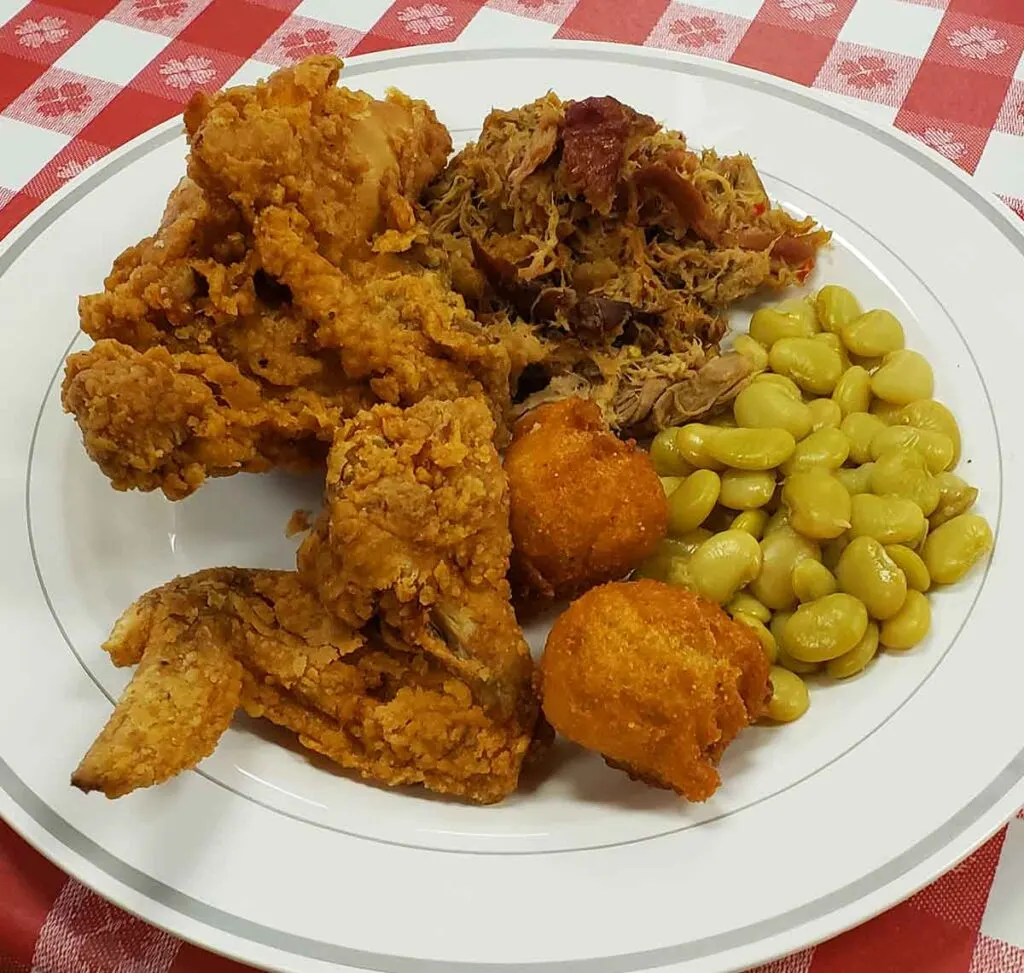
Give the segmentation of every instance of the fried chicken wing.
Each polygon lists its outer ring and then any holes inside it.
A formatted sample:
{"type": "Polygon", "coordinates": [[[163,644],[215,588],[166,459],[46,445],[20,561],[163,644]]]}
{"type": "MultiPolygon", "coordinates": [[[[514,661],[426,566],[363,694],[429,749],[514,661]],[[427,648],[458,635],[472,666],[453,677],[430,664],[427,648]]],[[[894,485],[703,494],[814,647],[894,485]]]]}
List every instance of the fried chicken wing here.
{"type": "Polygon", "coordinates": [[[585,747],[600,752],[611,765],[654,786],[672,789],[691,801],[706,801],[721,785],[717,764],[734,736],[763,713],[771,694],[768,659],[752,630],[728,617],[720,607],[678,586],[646,581],[612,583],[587,592],[557,619],[549,635],[539,670],[538,684],[544,714],[558,732],[585,747]]]}
{"type": "Polygon", "coordinates": [[[512,575],[518,594],[543,598],[571,596],[597,584],[622,578],[652,552],[667,530],[668,508],[664,490],[647,453],[611,434],[596,404],[573,397],[535,408],[519,420],[503,463],[511,491],[512,575]]]}
{"type": "Polygon", "coordinates": [[[484,803],[499,800],[515,789],[531,736],[517,725],[496,720],[475,700],[469,686],[441,664],[410,647],[383,647],[324,611],[314,592],[294,573],[226,568],[197,572],[144,594],[120,619],[104,647],[117,665],[140,665],[107,724],[72,777],[74,786],[116,797],[162,781],[195,764],[212,751],[239,705],[251,716],[264,717],[296,733],[302,745],[367,778],[388,785],[423,784],[430,789],[484,803]]]}
{"type": "Polygon", "coordinates": [[[325,509],[298,553],[299,572],[316,588],[325,606],[349,625],[360,627],[376,617],[385,639],[418,647],[472,686],[479,699],[505,718],[516,718],[527,731],[532,727],[536,709],[529,685],[532,667],[528,648],[515,619],[506,578],[511,548],[508,487],[493,440],[495,425],[482,401],[464,398],[452,401],[426,400],[405,410],[381,405],[342,425],[329,456],[325,509]]]}

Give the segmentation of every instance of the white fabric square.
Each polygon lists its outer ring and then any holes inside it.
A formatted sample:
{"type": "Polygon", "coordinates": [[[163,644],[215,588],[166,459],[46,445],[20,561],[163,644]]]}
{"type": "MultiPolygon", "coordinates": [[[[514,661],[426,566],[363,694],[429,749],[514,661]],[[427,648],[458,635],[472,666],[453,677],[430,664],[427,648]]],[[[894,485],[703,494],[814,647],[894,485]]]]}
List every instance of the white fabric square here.
{"type": "Polygon", "coordinates": [[[124,86],[143,70],[170,42],[170,38],[160,34],[144,31],[107,20],[100,20],[55,62],[55,67],[124,86]]]}
{"type": "Polygon", "coordinates": [[[300,16],[354,28],[364,32],[368,31],[393,5],[393,0],[302,0],[292,13],[300,16]]]}
{"type": "Polygon", "coordinates": [[[15,191],[19,190],[48,163],[72,139],[69,134],[39,127],[0,115],[0,144],[5,148],[0,153],[0,185],[15,191]]]}
{"type": "Polygon", "coordinates": [[[886,51],[890,51],[919,59],[924,57],[940,23],[943,13],[941,9],[903,2],[899,0],[857,0],[838,36],[838,40],[886,51]]]}
{"type": "Polygon", "coordinates": [[[513,46],[545,42],[551,40],[558,28],[557,24],[524,17],[491,8],[481,8],[460,35],[455,43],[456,47],[476,47],[513,46]]]}

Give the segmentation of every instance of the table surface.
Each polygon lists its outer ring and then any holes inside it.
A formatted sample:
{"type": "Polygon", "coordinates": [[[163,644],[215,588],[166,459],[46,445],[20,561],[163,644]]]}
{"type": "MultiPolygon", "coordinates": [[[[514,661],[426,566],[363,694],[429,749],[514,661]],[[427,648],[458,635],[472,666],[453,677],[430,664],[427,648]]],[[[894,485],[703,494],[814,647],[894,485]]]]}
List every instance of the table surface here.
{"type": "MultiPolygon", "coordinates": [[[[146,0],[0,0],[0,239],[57,188],[121,143],[177,114],[193,92],[259,76],[308,54],[334,52],[347,56],[429,43],[462,46],[522,45],[561,38],[609,41],[676,50],[756,68],[827,92],[830,98],[883,125],[895,125],[959,165],[1024,217],[1024,0],[705,0],[691,5],[670,0],[146,0]]],[[[770,973],[1024,973],[1024,811],[969,859],[908,901],[850,933],[761,968],[770,973]]],[[[236,973],[244,968],[174,939],[113,907],[47,862],[0,822],[0,973],[236,973]]]]}

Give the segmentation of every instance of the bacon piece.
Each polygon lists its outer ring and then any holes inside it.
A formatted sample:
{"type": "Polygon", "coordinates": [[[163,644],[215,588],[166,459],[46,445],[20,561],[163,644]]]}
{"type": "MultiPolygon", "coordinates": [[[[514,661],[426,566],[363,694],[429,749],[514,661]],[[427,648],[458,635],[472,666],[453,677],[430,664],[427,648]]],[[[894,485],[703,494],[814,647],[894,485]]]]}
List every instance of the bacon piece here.
{"type": "Polygon", "coordinates": [[[606,216],[610,213],[624,158],[627,142],[631,135],[652,134],[658,130],[658,124],[651,117],[638,113],[609,95],[569,103],[566,107],[562,131],[562,155],[560,173],[564,184],[570,193],[582,195],[598,213],[606,216]]]}

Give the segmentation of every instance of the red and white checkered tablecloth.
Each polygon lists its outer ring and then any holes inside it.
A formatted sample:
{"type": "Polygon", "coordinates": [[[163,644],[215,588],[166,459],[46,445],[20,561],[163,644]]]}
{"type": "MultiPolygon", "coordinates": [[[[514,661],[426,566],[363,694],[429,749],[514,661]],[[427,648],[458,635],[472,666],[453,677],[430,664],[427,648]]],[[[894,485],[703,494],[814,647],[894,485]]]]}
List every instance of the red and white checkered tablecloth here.
{"type": "MultiPolygon", "coordinates": [[[[678,50],[752,67],[831,93],[834,99],[880,123],[895,125],[958,164],[1024,216],[1024,0],[571,0],[29,0],[0,0],[0,238],[66,181],[123,142],[180,112],[192,91],[252,79],[312,52],[351,55],[428,43],[475,46],[545,41],[555,38],[600,40],[678,50]]],[[[969,859],[914,898],[850,933],[762,968],[762,973],[1024,973],[1024,812],[969,859]]],[[[113,907],[52,866],[0,823],[0,973],[237,973],[242,967],[178,941],[113,907]]]]}

